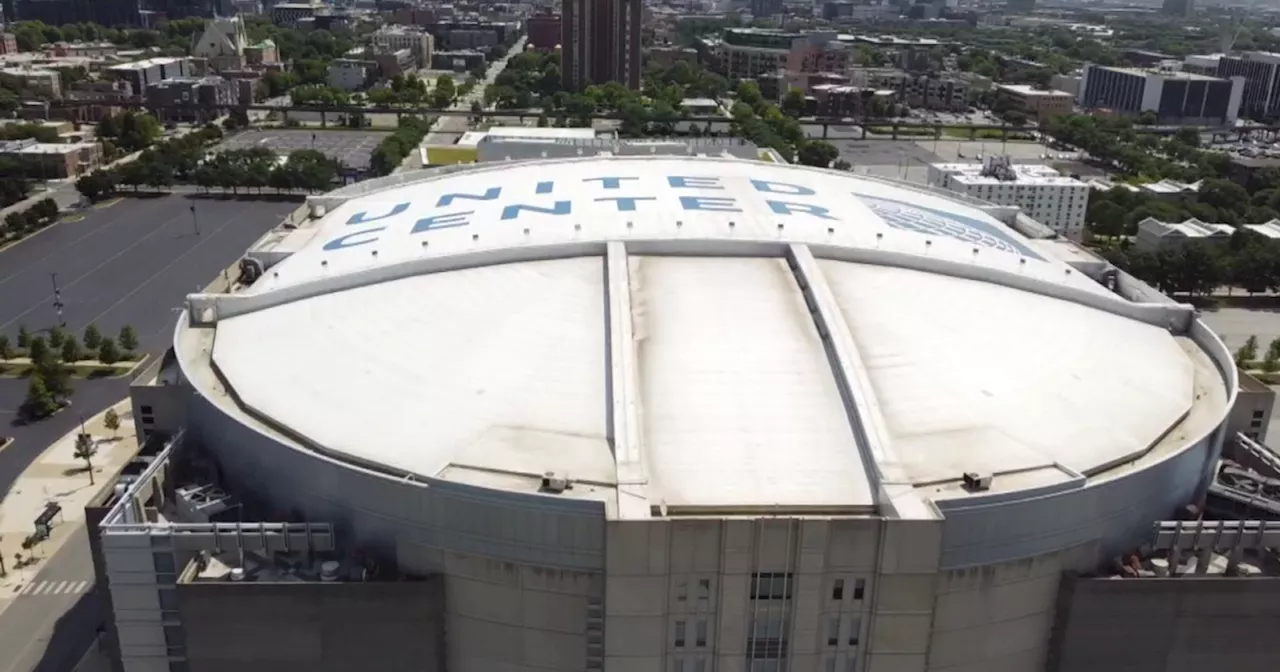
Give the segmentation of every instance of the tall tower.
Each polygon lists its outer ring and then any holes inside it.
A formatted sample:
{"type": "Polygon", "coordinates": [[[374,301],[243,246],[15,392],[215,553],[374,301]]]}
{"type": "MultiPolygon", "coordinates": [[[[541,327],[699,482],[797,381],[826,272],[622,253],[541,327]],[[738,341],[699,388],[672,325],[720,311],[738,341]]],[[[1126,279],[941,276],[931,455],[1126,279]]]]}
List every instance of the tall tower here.
{"type": "Polygon", "coordinates": [[[566,89],[579,91],[591,85],[616,81],[634,90],[640,88],[642,0],[563,0],[561,19],[562,74],[566,89]]]}

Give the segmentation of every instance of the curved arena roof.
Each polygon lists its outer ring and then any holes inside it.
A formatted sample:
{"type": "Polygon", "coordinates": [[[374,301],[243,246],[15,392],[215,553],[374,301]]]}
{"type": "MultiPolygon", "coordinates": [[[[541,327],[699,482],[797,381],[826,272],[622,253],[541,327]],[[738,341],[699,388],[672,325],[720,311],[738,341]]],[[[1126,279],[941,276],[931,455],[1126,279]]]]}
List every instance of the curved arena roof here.
{"type": "Polygon", "coordinates": [[[424,478],[529,492],[544,472],[564,473],[577,484],[569,496],[610,500],[620,515],[647,516],[651,505],[696,512],[751,510],[869,511],[906,495],[938,501],[974,496],[958,486],[965,471],[994,475],[992,494],[1076,487],[1175,452],[1222,421],[1227,396],[1222,376],[1200,348],[1178,332],[1191,317],[1183,306],[1129,304],[1047,255],[981,210],[923,189],[835,172],[736,160],[613,157],[489,165],[326,202],[332,206],[309,241],[243,294],[193,300],[192,311],[217,316],[210,360],[245,414],[306,447],[368,467],[424,478]]]}

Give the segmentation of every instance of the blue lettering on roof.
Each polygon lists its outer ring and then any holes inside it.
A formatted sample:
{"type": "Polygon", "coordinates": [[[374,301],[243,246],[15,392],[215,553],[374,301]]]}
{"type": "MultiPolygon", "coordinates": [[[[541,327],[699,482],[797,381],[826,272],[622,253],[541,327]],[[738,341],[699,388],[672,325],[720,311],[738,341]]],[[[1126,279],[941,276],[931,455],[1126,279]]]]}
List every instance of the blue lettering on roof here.
{"type": "Polygon", "coordinates": [[[409,201],[403,203],[399,203],[392,207],[390,211],[384,214],[372,217],[368,217],[368,212],[364,211],[353,214],[347,221],[347,225],[357,225],[369,223],[401,214],[407,210],[411,204],[409,201]]]}
{"type": "Polygon", "coordinates": [[[1044,258],[1003,229],[1002,225],[956,213],[939,210],[897,200],[853,193],[890,227],[926,235],[946,237],[1043,261],[1044,258]]]}
{"type": "Polygon", "coordinates": [[[495,200],[501,195],[502,187],[490,187],[482,195],[459,193],[453,193],[443,194],[437,202],[436,207],[446,207],[452,204],[455,199],[486,200],[495,200]]]}
{"type": "Polygon", "coordinates": [[[571,213],[571,201],[556,201],[550,208],[526,204],[515,204],[504,207],[500,219],[503,220],[517,219],[521,211],[557,216],[567,215],[571,213]]]}

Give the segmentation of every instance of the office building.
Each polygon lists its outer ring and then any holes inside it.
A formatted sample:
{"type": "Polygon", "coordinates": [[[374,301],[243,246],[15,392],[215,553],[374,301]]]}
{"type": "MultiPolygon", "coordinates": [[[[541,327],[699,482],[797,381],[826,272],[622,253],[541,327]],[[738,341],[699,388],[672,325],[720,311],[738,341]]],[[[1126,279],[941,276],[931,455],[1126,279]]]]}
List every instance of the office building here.
{"type": "Polygon", "coordinates": [[[1163,4],[1160,12],[1166,16],[1185,18],[1192,17],[1195,13],[1195,0],[1163,0],[1163,4]]]}
{"type": "Polygon", "coordinates": [[[23,67],[8,67],[0,68],[0,82],[29,96],[54,99],[62,98],[61,76],[56,70],[25,66],[23,67]]]}
{"type": "Polygon", "coordinates": [[[218,0],[142,0],[146,9],[154,13],[157,18],[172,20],[201,17],[215,17],[218,0]]]}
{"type": "Polygon", "coordinates": [[[184,78],[191,75],[190,62],[187,58],[159,57],[110,67],[106,71],[108,79],[126,82],[136,95],[143,95],[151,85],[173,78],[184,78]]]}
{"type": "Polygon", "coordinates": [[[304,21],[315,19],[322,7],[318,4],[306,3],[280,3],[272,6],[270,10],[270,16],[273,24],[283,26],[294,26],[304,21]]]}
{"type": "Polygon", "coordinates": [[[138,27],[142,25],[141,14],[138,0],[17,0],[15,10],[22,21],[41,21],[49,25],[58,26],[74,23],[94,23],[104,26],[138,27]]]}
{"type": "Polygon", "coordinates": [[[1030,85],[1020,84],[995,84],[993,108],[1005,110],[1013,110],[1023,113],[1030,120],[1045,122],[1055,117],[1073,113],[1074,97],[1070,92],[1047,89],[1040,89],[1030,85]]]}
{"type": "Polygon", "coordinates": [[[635,91],[640,88],[643,65],[641,56],[643,4],[640,0],[565,0],[562,4],[561,62],[564,87],[577,92],[591,85],[617,82],[635,91]]]}
{"type": "Polygon", "coordinates": [[[1051,658],[1066,672],[1131,672],[1137,655],[1166,661],[1193,643],[1227,670],[1255,672],[1280,656],[1280,640],[1249,636],[1250,647],[1232,647],[1239,623],[1274,630],[1280,582],[1189,573],[1178,553],[1247,572],[1271,569],[1255,546],[1276,546],[1276,528],[1242,534],[1208,521],[1167,522],[1212,485],[1239,380],[1229,352],[1189,306],[1144,297],[1149,289],[1065,241],[1031,240],[1009,227],[1011,209],[919,185],[738,158],[657,155],[540,159],[411,173],[312,198],[309,211],[247,254],[231,291],[188,296],[155,381],[131,388],[135,424],[147,438],[146,454],[101,506],[90,536],[113,615],[109,636],[126,672],[166,669],[310,672],[674,671],[1043,671],[1051,658]],[[1138,577],[1161,562],[1177,580],[1138,577]],[[1142,612],[1153,600],[1175,611],[1142,612]]]}
{"type": "Polygon", "coordinates": [[[561,16],[557,14],[539,14],[530,17],[525,21],[528,47],[542,51],[550,51],[560,45],[561,35],[561,16]]]}
{"type": "Polygon", "coordinates": [[[1215,54],[1195,55],[1189,55],[1185,57],[1180,67],[1183,72],[1212,76],[1217,76],[1219,71],[1220,62],[1224,54],[1220,53],[1215,54]]]}
{"type": "Polygon", "coordinates": [[[760,19],[765,19],[783,14],[784,0],[751,0],[750,5],[750,9],[753,17],[760,19]]]}
{"type": "Polygon", "coordinates": [[[179,123],[208,123],[227,113],[229,107],[239,104],[239,92],[234,82],[219,76],[191,77],[182,76],[167,79],[148,85],[145,90],[146,106],[163,121],[179,123]]]}
{"type": "Polygon", "coordinates": [[[1105,110],[1117,114],[1137,116],[1145,112],[1154,112],[1160,124],[1211,125],[1233,124],[1239,116],[1247,81],[1242,77],[1227,79],[1183,72],[1146,70],[1090,65],[1084,69],[1080,86],[1080,105],[1087,108],[1105,110]]]}
{"type": "Polygon", "coordinates": [[[434,37],[427,31],[417,27],[395,26],[387,26],[375,32],[372,37],[373,44],[380,49],[395,51],[408,48],[416,62],[425,67],[429,67],[434,49],[434,37]]]}
{"type": "Polygon", "coordinates": [[[333,60],[328,67],[327,76],[327,82],[329,86],[348,91],[360,90],[369,85],[373,70],[372,63],[366,60],[354,58],[342,58],[333,60]]]}
{"type": "Polygon", "coordinates": [[[909,106],[935,110],[966,111],[969,106],[969,87],[967,82],[959,78],[930,76],[925,74],[912,74],[895,68],[854,68],[850,73],[850,84],[857,87],[894,92],[898,101],[909,106]]]}
{"type": "Polygon", "coordinates": [[[18,162],[23,175],[31,179],[45,180],[73,178],[100,166],[102,158],[102,145],[96,142],[62,143],[40,143],[33,139],[0,141],[0,158],[14,160],[18,162]]]}
{"type": "Polygon", "coordinates": [[[930,164],[928,171],[929,184],[987,202],[1007,206],[1017,206],[1029,217],[1071,240],[1078,241],[1083,238],[1085,217],[1090,187],[1080,180],[1062,175],[1051,167],[1043,165],[1013,164],[1006,156],[988,156],[980,163],[930,164]]]}
{"type": "Polygon", "coordinates": [[[1222,78],[1243,77],[1245,82],[1241,96],[1240,115],[1252,118],[1262,119],[1274,116],[1280,111],[1280,54],[1268,52],[1252,51],[1234,55],[1221,55],[1218,59],[1218,67],[1217,76],[1222,78]]]}

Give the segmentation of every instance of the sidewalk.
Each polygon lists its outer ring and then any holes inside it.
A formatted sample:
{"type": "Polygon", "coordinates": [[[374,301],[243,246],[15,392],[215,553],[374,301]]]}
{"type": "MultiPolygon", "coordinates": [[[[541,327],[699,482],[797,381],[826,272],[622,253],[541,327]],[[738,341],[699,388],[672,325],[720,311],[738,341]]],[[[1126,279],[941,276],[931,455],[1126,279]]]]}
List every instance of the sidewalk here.
{"type": "Polygon", "coordinates": [[[99,450],[93,460],[94,484],[90,484],[84,462],[73,457],[78,428],[52,444],[18,477],[9,493],[0,502],[0,553],[9,574],[0,579],[0,613],[10,604],[14,595],[26,581],[35,577],[49,557],[55,554],[84,522],[84,506],[108,484],[138,452],[137,438],[132,421],[130,402],[126,400],[113,406],[122,421],[117,437],[103,425],[103,412],[85,423],[99,450]],[[20,570],[14,566],[15,554],[30,555],[20,547],[23,540],[34,531],[34,521],[50,500],[63,507],[60,516],[55,518],[49,538],[33,550],[39,561],[20,570]]]}

